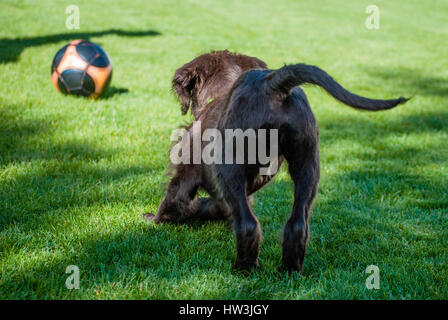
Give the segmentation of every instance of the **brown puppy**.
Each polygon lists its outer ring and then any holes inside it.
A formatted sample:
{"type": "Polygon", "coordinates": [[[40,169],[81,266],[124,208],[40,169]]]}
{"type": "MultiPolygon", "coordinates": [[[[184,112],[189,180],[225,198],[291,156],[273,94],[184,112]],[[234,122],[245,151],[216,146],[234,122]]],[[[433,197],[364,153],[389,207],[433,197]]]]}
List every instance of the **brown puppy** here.
{"type": "MultiPolygon", "coordinates": [[[[181,100],[183,114],[191,107],[195,120],[200,121],[202,133],[207,128],[219,129],[223,137],[225,129],[274,129],[278,131],[278,160],[279,166],[285,158],[289,165],[289,171],[295,188],[293,210],[284,230],[282,264],[285,269],[298,271],[302,268],[309,235],[309,215],[312,202],[316,194],[320,175],[318,144],[318,130],[315,119],[304,93],[298,86],[304,83],[311,83],[322,87],[336,99],[354,108],[373,111],[389,109],[408,100],[404,98],[389,100],[374,100],[355,95],[346,90],[321,69],[303,64],[285,66],[277,70],[268,70],[264,62],[254,58],[222,51],[203,55],[177,70],[173,82],[173,87],[181,100]]],[[[182,163],[175,166],[175,173],[169,185],[165,198],[160,205],[156,215],[146,214],[147,218],[157,222],[180,222],[190,218],[213,219],[232,219],[237,242],[237,255],[235,267],[239,269],[248,269],[259,266],[257,262],[261,232],[259,224],[248,203],[247,197],[267,183],[274,175],[260,175],[259,170],[263,166],[258,159],[255,164],[239,163],[194,164],[182,163]],[[210,198],[195,198],[200,187],[210,194],[210,198]]],[[[194,132],[193,124],[186,128],[192,141],[194,132]]],[[[222,159],[228,150],[222,147],[222,159]]],[[[244,151],[249,151],[246,144],[244,151]]]]}

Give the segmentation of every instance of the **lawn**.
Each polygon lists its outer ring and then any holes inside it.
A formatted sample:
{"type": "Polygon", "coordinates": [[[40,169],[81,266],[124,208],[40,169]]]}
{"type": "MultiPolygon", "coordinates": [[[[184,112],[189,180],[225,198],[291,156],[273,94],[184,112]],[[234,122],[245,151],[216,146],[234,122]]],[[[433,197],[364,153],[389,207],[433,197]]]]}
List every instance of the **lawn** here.
{"type": "Polygon", "coordinates": [[[448,299],[448,55],[448,2],[442,0],[420,1],[283,1],[210,1],[201,0],[181,1],[28,1],[1,0],[0,11],[0,299],[448,299]],[[150,224],[140,217],[143,212],[156,210],[164,194],[171,131],[192,119],[181,116],[180,107],[169,87],[175,69],[202,53],[223,48],[260,58],[276,69],[286,63],[304,62],[320,66],[351,91],[370,97],[383,98],[415,95],[410,102],[393,110],[380,113],[359,112],[337,102],[318,88],[304,86],[319,125],[322,177],[311,220],[311,238],[302,274],[278,273],[277,268],[281,262],[281,233],[293,203],[292,185],[285,166],[273,182],[257,193],[254,208],[264,232],[260,253],[261,269],[248,275],[232,272],[236,240],[223,223],[191,223],[179,226],[150,224]],[[76,38],[87,38],[102,45],[114,63],[112,87],[104,99],[92,100],[60,95],[50,82],[50,64],[57,49],[76,38]],[[80,7],[80,30],[67,30],[65,8],[72,3],[80,7]],[[380,30],[366,29],[366,7],[373,3],[380,7],[380,30]],[[80,289],[68,290],[65,285],[67,265],[80,267],[80,289]],[[380,270],[380,289],[366,289],[367,265],[377,265],[380,270]]]}

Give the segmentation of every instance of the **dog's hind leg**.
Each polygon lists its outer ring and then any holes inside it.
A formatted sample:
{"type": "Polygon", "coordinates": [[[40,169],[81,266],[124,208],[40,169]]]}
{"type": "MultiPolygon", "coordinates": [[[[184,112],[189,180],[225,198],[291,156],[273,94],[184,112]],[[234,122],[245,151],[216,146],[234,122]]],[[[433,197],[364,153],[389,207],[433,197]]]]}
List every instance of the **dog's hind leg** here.
{"type": "Polygon", "coordinates": [[[203,220],[206,221],[215,221],[226,220],[229,218],[229,214],[222,202],[218,201],[211,197],[200,197],[193,200],[194,201],[193,208],[190,218],[203,220]]]}
{"type": "Polygon", "coordinates": [[[309,238],[309,215],[313,199],[316,194],[320,173],[317,140],[316,143],[291,147],[291,145],[285,155],[289,165],[289,171],[294,184],[294,203],[291,215],[284,229],[282,267],[287,270],[298,271],[302,270],[307,245],[309,238]]]}
{"type": "Polygon", "coordinates": [[[261,231],[259,223],[257,219],[250,208],[247,197],[244,168],[237,165],[226,165],[225,170],[222,170],[221,175],[223,178],[221,182],[222,193],[226,204],[227,204],[231,213],[233,221],[233,226],[236,237],[237,251],[237,255],[234,268],[241,270],[247,270],[258,267],[258,261],[259,245],[261,238],[261,231]]]}
{"type": "MultiPolygon", "coordinates": [[[[207,198],[203,197],[194,199],[195,204],[193,206],[194,210],[191,215],[191,218],[194,218],[207,221],[229,220],[230,216],[228,211],[225,205],[222,201],[217,200],[218,196],[211,190],[205,190],[212,196],[207,198]]],[[[253,194],[270,181],[274,176],[256,176],[247,179],[246,182],[247,187],[246,190],[248,197],[249,205],[254,201],[253,194]]],[[[279,162],[279,167],[284,158],[280,157],[279,162]]]]}

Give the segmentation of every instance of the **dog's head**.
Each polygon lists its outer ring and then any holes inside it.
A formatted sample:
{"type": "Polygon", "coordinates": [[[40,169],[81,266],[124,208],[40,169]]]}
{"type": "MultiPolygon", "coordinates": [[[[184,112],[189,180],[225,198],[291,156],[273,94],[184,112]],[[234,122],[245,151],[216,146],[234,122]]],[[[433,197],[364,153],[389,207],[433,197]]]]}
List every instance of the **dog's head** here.
{"type": "Polygon", "coordinates": [[[225,49],[224,51],[216,51],[206,54],[200,56],[176,70],[173,80],[173,89],[176,93],[180,101],[181,105],[182,114],[186,114],[191,105],[191,113],[197,118],[209,102],[228,93],[234,83],[242,73],[252,69],[266,69],[267,67],[265,63],[257,58],[231,53],[225,49]]]}

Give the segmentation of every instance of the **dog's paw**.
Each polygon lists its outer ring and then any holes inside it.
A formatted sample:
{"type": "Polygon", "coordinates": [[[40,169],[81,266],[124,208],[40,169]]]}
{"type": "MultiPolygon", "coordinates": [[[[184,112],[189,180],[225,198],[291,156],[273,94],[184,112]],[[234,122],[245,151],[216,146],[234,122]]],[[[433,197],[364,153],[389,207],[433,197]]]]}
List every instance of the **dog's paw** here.
{"type": "Polygon", "coordinates": [[[149,221],[154,221],[155,217],[155,215],[149,212],[147,213],[142,214],[142,218],[149,221]]]}
{"type": "Polygon", "coordinates": [[[255,263],[244,261],[236,261],[232,268],[234,271],[245,272],[249,272],[260,268],[260,265],[258,261],[255,261],[255,263]]]}
{"type": "Polygon", "coordinates": [[[283,264],[282,266],[278,268],[278,272],[285,273],[283,272],[290,273],[298,273],[302,271],[302,265],[296,264],[292,265],[292,264],[287,265],[283,264]]]}

